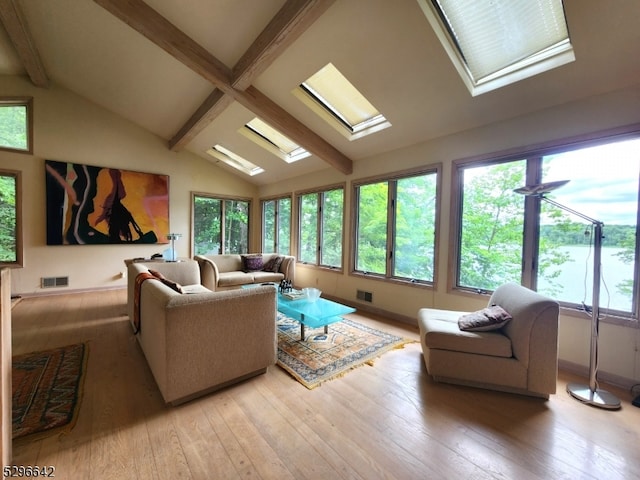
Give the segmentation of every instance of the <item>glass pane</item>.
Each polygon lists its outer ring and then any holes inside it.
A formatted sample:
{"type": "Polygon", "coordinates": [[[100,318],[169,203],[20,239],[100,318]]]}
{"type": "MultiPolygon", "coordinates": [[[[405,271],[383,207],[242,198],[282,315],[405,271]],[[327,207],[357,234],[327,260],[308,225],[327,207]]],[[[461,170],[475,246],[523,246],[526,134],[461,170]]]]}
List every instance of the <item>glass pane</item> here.
{"type": "Polygon", "coordinates": [[[358,216],[357,239],[356,270],[364,272],[386,275],[387,233],[388,189],[388,182],[375,183],[358,187],[358,216]]]}
{"type": "Polygon", "coordinates": [[[237,254],[248,253],[248,240],[249,202],[233,200],[225,200],[225,210],[224,214],[225,226],[224,254],[237,254]]]}
{"type": "Polygon", "coordinates": [[[509,280],[520,284],[521,278],[524,215],[524,201],[522,196],[512,191],[524,185],[526,166],[525,159],[501,164],[466,168],[462,171],[463,183],[462,215],[459,263],[458,268],[458,285],[477,289],[492,290],[509,280]]]}
{"type": "Polygon", "coordinates": [[[195,196],[194,200],[194,249],[195,255],[213,255],[222,253],[221,248],[221,201],[217,199],[195,196]]]}
{"type": "MultiPolygon", "coordinates": [[[[600,307],[631,313],[633,300],[638,199],[638,182],[640,170],[640,139],[634,139],[548,156],[543,159],[543,181],[571,180],[568,184],[548,194],[548,198],[588,217],[604,223],[604,234],[601,263],[601,290],[600,307]]],[[[561,301],[577,304],[592,305],[593,271],[593,236],[592,223],[543,201],[542,206],[540,244],[540,263],[542,272],[538,280],[538,290],[561,301]]]]}
{"type": "Polygon", "coordinates": [[[317,255],[318,239],[317,235],[318,227],[318,194],[308,194],[300,197],[300,228],[299,257],[300,261],[315,264],[317,263],[317,255]]]}
{"type": "Polygon", "coordinates": [[[263,234],[262,249],[264,253],[276,253],[276,237],[275,233],[276,225],[276,201],[272,200],[263,202],[263,234]]]}
{"type": "Polygon", "coordinates": [[[27,109],[27,105],[0,105],[0,147],[4,147],[21,150],[28,150],[28,132],[27,109]]]}
{"type": "Polygon", "coordinates": [[[329,191],[324,193],[323,198],[322,221],[322,239],[321,258],[320,262],[322,265],[342,268],[342,262],[343,224],[343,189],[329,191]]]}
{"type": "Polygon", "coordinates": [[[1,175],[0,178],[0,262],[17,262],[16,217],[16,177],[1,175]]]}
{"type": "Polygon", "coordinates": [[[279,200],[278,219],[278,233],[277,252],[283,255],[290,255],[291,233],[291,199],[289,198],[279,200]]]}
{"type": "Polygon", "coordinates": [[[395,232],[394,276],[426,281],[432,281],[434,272],[436,199],[436,174],[431,174],[403,179],[397,181],[395,232]]]}

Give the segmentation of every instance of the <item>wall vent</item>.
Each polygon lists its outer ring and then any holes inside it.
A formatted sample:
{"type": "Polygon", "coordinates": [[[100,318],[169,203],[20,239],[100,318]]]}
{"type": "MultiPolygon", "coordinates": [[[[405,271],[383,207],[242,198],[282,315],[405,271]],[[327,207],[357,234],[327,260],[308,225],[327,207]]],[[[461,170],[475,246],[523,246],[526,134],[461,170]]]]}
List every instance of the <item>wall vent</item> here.
{"type": "Polygon", "coordinates": [[[372,294],[373,293],[360,290],[357,290],[357,298],[358,300],[362,300],[368,302],[372,302],[372,294]]]}
{"type": "Polygon", "coordinates": [[[64,276],[62,277],[41,277],[41,288],[65,287],[69,286],[69,276],[64,276]]]}

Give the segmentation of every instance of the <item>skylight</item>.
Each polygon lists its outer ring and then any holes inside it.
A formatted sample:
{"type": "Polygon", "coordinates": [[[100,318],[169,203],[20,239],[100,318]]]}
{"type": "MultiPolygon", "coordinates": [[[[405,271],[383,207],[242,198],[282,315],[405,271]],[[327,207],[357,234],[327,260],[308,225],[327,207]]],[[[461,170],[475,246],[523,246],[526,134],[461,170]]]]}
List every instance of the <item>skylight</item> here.
{"type": "Polygon", "coordinates": [[[472,94],[476,95],[487,92],[557,67],[575,60],[563,8],[562,0],[505,0],[483,1],[449,0],[417,0],[452,61],[472,94]]]}
{"type": "Polygon", "coordinates": [[[348,138],[352,140],[391,126],[384,116],[343,76],[333,64],[329,63],[324,67],[304,82],[300,86],[294,93],[309,106],[348,138]]]}
{"type": "Polygon", "coordinates": [[[250,176],[252,176],[264,172],[264,169],[258,166],[238,155],[226,148],[218,144],[206,151],[208,154],[224,162],[228,165],[250,176]]]}
{"type": "Polygon", "coordinates": [[[311,155],[310,153],[260,119],[255,117],[241,129],[240,133],[246,136],[264,148],[278,156],[288,163],[291,163],[307,157],[311,155]]]}

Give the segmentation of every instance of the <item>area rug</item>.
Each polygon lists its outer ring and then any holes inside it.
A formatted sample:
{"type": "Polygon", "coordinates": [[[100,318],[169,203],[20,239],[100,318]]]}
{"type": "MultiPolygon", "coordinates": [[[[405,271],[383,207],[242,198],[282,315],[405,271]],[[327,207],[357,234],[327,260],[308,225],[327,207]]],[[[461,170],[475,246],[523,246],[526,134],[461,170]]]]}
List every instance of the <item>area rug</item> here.
{"type": "Polygon", "coordinates": [[[44,351],[25,354],[13,357],[12,382],[12,423],[14,439],[29,436],[49,435],[66,431],[73,427],[80,402],[88,354],[88,347],[81,343],[44,351]]]}
{"type": "Polygon", "coordinates": [[[325,335],[323,328],[316,329],[306,328],[304,342],[300,337],[300,323],[278,312],[278,365],[292,375],[296,380],[309,389],[313,389],[324,382],[341,376],[354,368],[367,364],[372,365],[375,358],[390,350],[403,347],[409,340],[375,329],[349,319],[329,325],[328,333],[325,335]]]}

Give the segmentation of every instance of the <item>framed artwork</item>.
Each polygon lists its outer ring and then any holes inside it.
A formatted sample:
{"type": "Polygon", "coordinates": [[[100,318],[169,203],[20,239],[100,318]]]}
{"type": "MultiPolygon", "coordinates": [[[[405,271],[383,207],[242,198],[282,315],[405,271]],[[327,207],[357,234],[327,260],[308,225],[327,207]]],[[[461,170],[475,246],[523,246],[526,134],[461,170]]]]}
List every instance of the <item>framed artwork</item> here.
{"type": "Polygon", "coordinates": [[[167,236],[169,232],[169,176],[49,160],[45,160],[46,192],[47,245],[92,244],[123,244],[141,243],[145,244],[168,243],[167,236]]]}

